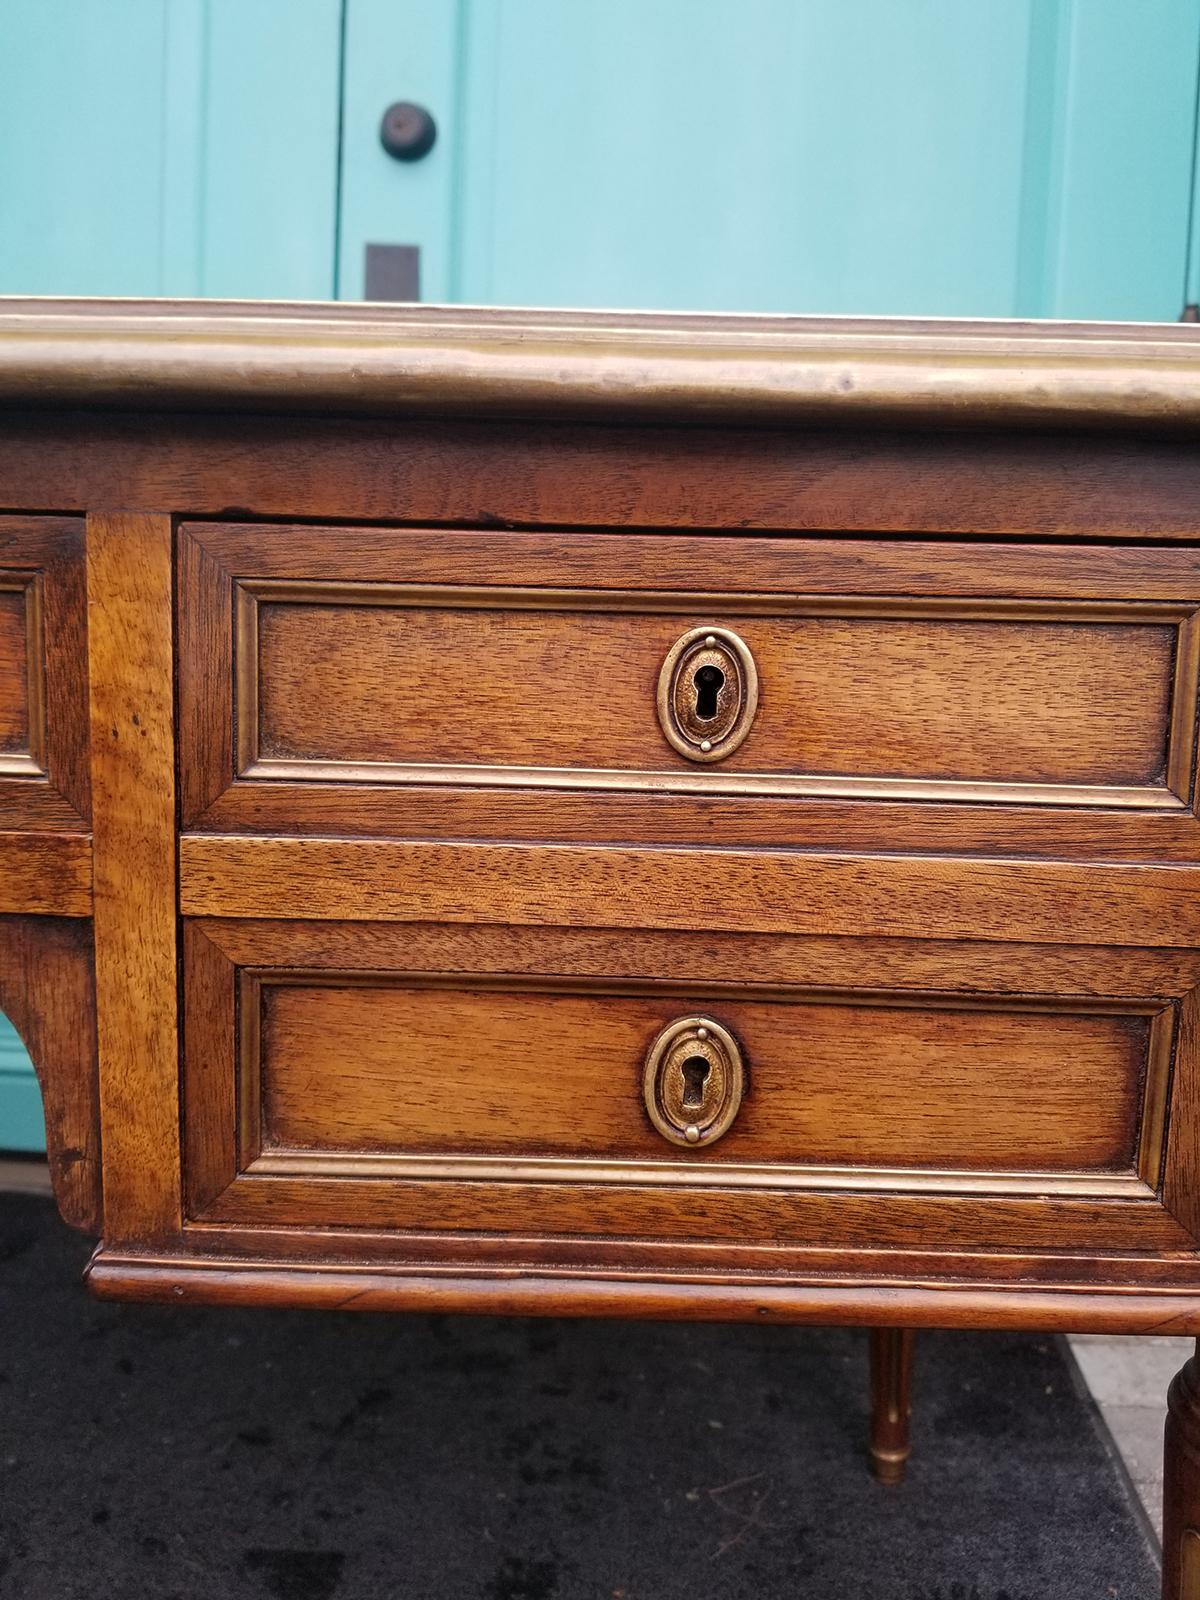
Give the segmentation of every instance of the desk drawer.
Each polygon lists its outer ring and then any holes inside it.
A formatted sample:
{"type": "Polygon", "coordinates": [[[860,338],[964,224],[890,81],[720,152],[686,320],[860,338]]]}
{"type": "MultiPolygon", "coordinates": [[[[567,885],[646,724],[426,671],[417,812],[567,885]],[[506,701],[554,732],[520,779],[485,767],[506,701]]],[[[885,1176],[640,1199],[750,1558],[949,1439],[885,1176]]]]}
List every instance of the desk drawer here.
{"type": "Polygon", "coordinates": [[[1172,1213],[1168,1093],[1173,1050],[1177,1102],[1192,1095],[1194,1036],[1180,1033],[1180,1008],[1200,974],[1197,957],[1066,947],[541,929],[207,921],[187,924],[186,1141],[192,1216],[227,1223],[458,1232],[579,1234],[684,1240],[944,1244],[1191,1248],[1191,1236],[1172,1213]]]}
{"type": "Polygon", "coordinates": [[[802,539],[215,527],[188,528],[181,563],[181,723],[185,819],[204,828],[487,833],[519,837],[657,838],[907,847],[983,829],[987,843],[1022,827],[1081,850],[1162,843],[1164,815],[1184,852],[1192,848],[1199,574],[1191,551],[916,545],[802,539]]]}

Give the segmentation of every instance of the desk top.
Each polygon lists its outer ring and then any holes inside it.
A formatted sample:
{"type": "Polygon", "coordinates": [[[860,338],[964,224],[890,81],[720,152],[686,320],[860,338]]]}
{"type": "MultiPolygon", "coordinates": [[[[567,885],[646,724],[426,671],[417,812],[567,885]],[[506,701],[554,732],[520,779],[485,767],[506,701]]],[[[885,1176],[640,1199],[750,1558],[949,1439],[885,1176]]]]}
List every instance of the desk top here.
{"type": "Polygon", "coordinates": [[[1176,324],[1062,323],[699,315],[313,303],[0,298],[0,404],[444,415],[493,413],[558,419],[615,417],[766,425],[1087,428],[1109,427],[1179,434],[1200,430],[1200,327],[1176,324]]]}

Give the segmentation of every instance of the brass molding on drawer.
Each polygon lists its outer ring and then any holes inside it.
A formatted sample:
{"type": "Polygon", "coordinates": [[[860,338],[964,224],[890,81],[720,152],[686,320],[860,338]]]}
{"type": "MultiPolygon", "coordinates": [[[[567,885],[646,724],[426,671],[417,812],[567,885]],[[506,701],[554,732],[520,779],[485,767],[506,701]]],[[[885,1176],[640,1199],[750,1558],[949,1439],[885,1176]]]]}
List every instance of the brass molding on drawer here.
{"type": "Polygon", "coordinates": [[[692,929],[704,926],[716,904],[725,930],[1059,943],[1070,929],[1095,944],[1188,947],[1200,942],[1200,867],[1130,863],[855,855],[817,852],[622,846],[185,835],[180,842],[180,903],[184,915],[386,921],[493,921],[535,925],[692,929]]]}
{"type": "Polygon", "coordinates": [[[739,1188],[870,1194],[1090,1198],[1159,1204],[1177,1010],[1163,999],[981,994],[707,983],[705,1001],[743,1018],[741,1035],[706,1013],[674,1017],[642,1048],[618,1045],[586,1074],[587,1098],[577,1109],[549,1092],[495,1082],[490,1096],[505,1110],[506,1134],[498,1136],[490,1114],[470,1133],[500,1020],[524,1019],[503,1047],[512,1065],[551,1046],[536,1030],[552,1028],[552,1053],[581,1071],[606,1029],[619,1041],[630,1016],[651,1018],[689,991],[671,981],[562,979],[553,976],[252,968],[237,970],[239,1171],[250,1175],[739,1188]],[[1014,1056],[1013,1072],[1038,1076],[1029,1063],[1070,1039],[1108,1098],[1093,1095],[1092,1124],[1075,1114],[1074,1136],[1099,1164],[1081,1170],[1036,1164],[1053,1120],[1034,1080],[1016,1097],[1009,1081],[964,1097],[961,1066],[922,1100],[921,1074],[904,1053],[925,1052],[925,1067],[947,1069],[942,1034],[1014,1056]],[[333,1067],[306,1089],[288,1088],[282,1051],[310,1051],[317,1035],[342,1042],[328,1057],[354,1059],[354,1100],[331,1119],[317,1107],[323,1095],[347,1092],[333,1067]],[[663,1069],[702,1051],[721,1082],[712,1104],[697,1109],[697,1139],[688,1137],[686,1115],[661,1095],[663,1069]],[[829,1069],[832,1017],[877,1067],[860,1095],[829,1069]],[[1117,1061],[1132,1049],[1139,1059],[1134,1136],[1124,1168],[1094,1154],[1127,1142],[1128,1084],[1118,1084],[1117,1061]],[[874,1102],[908,1085],[891,1114],[893,1155],[903,1144],[913,1158],[908,1166],[864,1156],[890,1119],[874,1102]],[[744,1045],[759,1056],[796,1053],[789,1070],[762,1068],[748,1128],[737,1119],[750,1087],[744,1045]],[[399,1064],[383,1098],[371,1099],[370,1070],[393,1058],[399,1064]],[[815,1118],[822,1145],[840,1151],[840,1160],[806,1147],[794,1124],[815,1118]],[[958,1166],[970,1126],[977,1154],[988,1143],[990,1165],[958,1166]],[[368,1016],[374,1037],[346,1049],[347,1033],[368,1016]],[[405,1020],[441,1029],[432,1056],[430,1036],[406,1033],[405,1020]],[[561,1020],[564,1005],[592,1019],[585,1032],[561,1020]],[[443,1083],[444,1062],[466,1049],[469,1062],[443,1083]],[[712,1160],[707,1153],[732,1129],[741,1133],[712,1160]],[[671,1158],[650,1137],[650,1126],[678,1149],[671,1158]],[[484,1154],[476,1148],[482,1127],[492,1127],[484,1154]],[[806,1074],[805,1048],[821,1055],[806,1074]],[[437,1090],[420,1077],[436,1066],[437,1090]],[[637,1150],[621,1150],[635,1129],[637,1150]],[[936,1126],[919,1133],[931,1112],[936,1126]]]}
{"type": "Polygon", "coordinates": [[[925,1171],[883,1167],[723,1166],[718,1172],[649,1161],[498,1160],[474,1156],[442,1157],[320,1154],[313,1151],[277,1149],[252,1158],[242,1171],[248,1176],[377,1181],[381,1179],[429,1182],[564,1184],[608,1187],[662,1185],[670,1189],[747,1190],[886,1198],[949,1197],[1034,1200],[1052,1195],[1059,1201],[1120,1201],[1160,1213],[1156,1194],[1138,1174],[1089,1175],[1036,1172],[925,1171]]]}
{"type": "MultiPolygon", "coordinates": [[[[664,1185],[671,1189],[736,1188],[849,1194],[1107,1199],[1158,1206],[1164,1168],[1170,1072],[1177,1031],[1177,1011],[1162,1000],[934,993],[705,984],[705,996],[734,1005],[841,1008],[843,1013],[962,1013],[959,1026],[969,1026],[973,1013],[1025,1030],[1074,1024],[1097,1035],[1109,1018],[1114,1034],[1135,1028],[1145,1051],[1134,1152],[1127,1170],[1074,1171],[1022,1166],[970,1169],[932,1160],[924,1165],[854,1164],[815,1158],[799,1147],[787,1158],[753,1161],[725,1156],[715,1165],[701,1158],[733,1127],[750,1084],[741,1041],[710,1015],[678,1017],[651,1040],[643,1072],[607,1080],[607,1092],[633,1104],[642,1090],[653,1127],[694,1160],[661,1157],[651,1148],[634,1157],[601,1153],[541,1155],[524,1152],[325,1150],[290,1143],[277,1129],[265,1144],[262,1116],[265,1064],[260,1020],[266,994],[283,988],[361,992],[366,1005],[373,991],[399,989],[435,1008],[438,990],[478,997],[524,997],[534,1007],[539,996],[664,999],[688,991],[661,980],[594,981],[510,975],[345,972],[293,969],[275,972],[255,968],[239,976],[238,1096],[241,1139],[240,1169],[247,1174],[318,1178],[485,1181],[598,1185],[664,1185]],[[689,1139],[685,1119],[652,1104],[659,1072],[676,1040],[715,1059],[725,1055],[728,1087],[706,1138],[689,1139]]],[[[794,1116],[796,1101],[764,1102],[760,1091],[759,1117],[794,1116]]],[[[1036,1117],[1021,1147],[1026,1158],[1045,1130],[1036,1117]]],[[[397,1116],[404,1121],[406,1084],[396,1083],[397,1116]]],[[[449,1123],[455,1112],[452,1095],[444,1108],[449,1123]]],[[[804,1084],[803,1056],[794,1069],[804,1084]]],[[[880,1085],[868,1085],[867,1098],[873,1098],[880,1085]]],[[[803,1011],[793,1013],[802,1031],[803,1011]]]]}
{"type": "MultiPolygon", "coordinates": [[[[1168,788],[1004,783],[855,779],[807,775],[790,778],[737,773],[716,780],[705,774],[661,770],[631,774],[605,769],[471,765],[378,763],[256,758],[238,777],[255,783],[432,786],[443,788],[488,786],[507,790],[520,789],[710,795],[733,799],[796,798],[932,803],[969,803],[1031,807],[1111,808],[1183,815],[1190,813],[1189,804],[1168,788]]],[[[1195,849],[1200,854],[1200,834],[1195,849]]]]}

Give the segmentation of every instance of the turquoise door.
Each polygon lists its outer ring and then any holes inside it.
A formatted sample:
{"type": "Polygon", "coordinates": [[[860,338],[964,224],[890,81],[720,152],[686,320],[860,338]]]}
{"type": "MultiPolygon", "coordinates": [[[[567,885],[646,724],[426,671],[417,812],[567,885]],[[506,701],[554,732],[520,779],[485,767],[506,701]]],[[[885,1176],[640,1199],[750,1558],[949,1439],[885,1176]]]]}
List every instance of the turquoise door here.
{"type": "Polygon", "coordinates": [[[1177,318],[1184,304],[1193,182],[1200,0],[104,0],[0,0],[0,292],[361,298],[368,243],[417,247],[423,300],[860,313],[1177,318]],[[397,99],[426,105],[440,135],[423,161],[394,161],[379,145],[380,116],[397,99]]]}
{"type": "Polygon", "coordinates": [[[567,0],[347,0],[339,294],[361,297],[365,245],[391,242],[421,249],[421,299],[487,303],[797,312],[1178,319],[1184,305],[1200,34],[1199,0],[567,0]],[[424,105],[439,124],[439,140],[425,160],[399,163],[383,152],[377,132],[384,108],[398,99],[424,105]]]}
{"type": "MultiPolygon", "coordinates": [[[[457,302],[800,312],[1168,319],[1200,299],[1200,254],[1188,237],[1193,225],[1200,0],[103,0],[0,0],[0,292],[361,299],[368,244],[418,251],[421,299],[457,302]],[[434,115],[439,137],[423,160],[397,162],[379,144],[380,118],[394,101],[417,102],[434,115]]],[[[0,1149],[41,1146],[40,1102],[23,1048],[0,1017],[0,1149]]]]}

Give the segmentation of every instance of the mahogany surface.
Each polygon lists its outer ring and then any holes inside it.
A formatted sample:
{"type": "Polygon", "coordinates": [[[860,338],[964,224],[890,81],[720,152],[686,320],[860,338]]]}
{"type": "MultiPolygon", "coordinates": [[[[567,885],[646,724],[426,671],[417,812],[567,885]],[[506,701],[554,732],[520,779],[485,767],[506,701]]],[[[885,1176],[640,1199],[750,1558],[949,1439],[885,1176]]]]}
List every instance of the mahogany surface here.
{"type": "MultiPolygon", "coordinates": [[[[0,1000],[28,1041],[44,1086],[52,1170],[63,1216],[100,1236],[89,1283],[102,1296],[265,1305],[858,1322],[877,1327],[874,1457],[885,1476],[904,1461],[911,1328],[959,1326],[1200,1333],[1200,839],[1196,743],[1200,639],[1200,343],[1184,330],[897,324],[0,302],[0,1000]],[[744,739],[693,761],[665,734],[662,665],[683,635],[741,640],[758,674],[744,739]],[[651,1041],[688,1017],[701,1053],[676,1061],[677,1142],[649,1116],[651,1041]],[[746,1093],[711,1144],[704,1124],[715,1024],[742,1048],[746,1093]]],[[[1172,1392],[1164,1595],[1194,1600],[1200,1580],[1200,1386],[1190,1365],[1172,1392]]]]}

